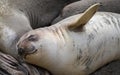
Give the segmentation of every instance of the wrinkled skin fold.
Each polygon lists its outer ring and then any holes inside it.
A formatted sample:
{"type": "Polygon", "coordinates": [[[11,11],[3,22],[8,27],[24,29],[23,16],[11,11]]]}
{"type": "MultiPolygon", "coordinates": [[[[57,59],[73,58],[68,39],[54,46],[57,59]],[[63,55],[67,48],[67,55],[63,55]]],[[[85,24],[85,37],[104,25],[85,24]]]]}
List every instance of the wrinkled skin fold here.
{"type": "Polygon", "coordinates": [[[8,55],[5,54],[0,52],[0,74],[3,75],[50,75],[50,73],[45,70],[34,66],[26,63],[21,63],[14,58],[12,56],[8,55]]]}

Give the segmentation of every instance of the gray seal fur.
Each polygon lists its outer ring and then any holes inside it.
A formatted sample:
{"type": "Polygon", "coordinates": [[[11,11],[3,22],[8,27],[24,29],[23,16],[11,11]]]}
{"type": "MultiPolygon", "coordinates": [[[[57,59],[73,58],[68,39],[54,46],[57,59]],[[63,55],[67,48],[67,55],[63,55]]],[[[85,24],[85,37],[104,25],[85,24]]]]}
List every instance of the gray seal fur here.
{"type": "Polygon", "coordinates": [[[15,57],[19,56],[18,55],[18,53],[16,49],[16,44],[18,40],[24,33],[30,31],[28,30],[32,30],[32,29],[30,25],[30,22],[26,15],[22,12],[17,9],[14,8],[13,5],[11,5],[8,1],[10,0],[0,0],[0,47],[1,45],[0,50],[3,52],[9,54],[15,57]]]}

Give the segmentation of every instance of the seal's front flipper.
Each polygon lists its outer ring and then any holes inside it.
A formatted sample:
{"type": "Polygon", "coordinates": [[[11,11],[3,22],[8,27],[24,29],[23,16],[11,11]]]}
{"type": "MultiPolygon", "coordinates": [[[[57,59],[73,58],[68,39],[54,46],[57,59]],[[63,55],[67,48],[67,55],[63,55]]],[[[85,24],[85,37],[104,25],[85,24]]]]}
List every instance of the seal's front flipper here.
{"type": "Polygon", "coordinates": [[[95,4],[90,7],[80,16],[78,16],[80,17],[76,20],[77,21],[67,27],[71,30],[81,29],[81,27],[83,27],[93,16],[96,12],[100,4],[98,3],[95,4]]]}

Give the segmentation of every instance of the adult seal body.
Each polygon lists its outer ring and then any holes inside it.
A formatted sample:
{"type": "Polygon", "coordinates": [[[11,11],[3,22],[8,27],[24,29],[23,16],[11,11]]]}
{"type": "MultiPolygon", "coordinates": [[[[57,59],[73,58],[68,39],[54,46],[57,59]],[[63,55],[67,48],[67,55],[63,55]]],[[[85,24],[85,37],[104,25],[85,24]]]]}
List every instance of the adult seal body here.
{"type": "Polygon", "coordinates": [[[71,3],[67,5],[63,8],[62,13],[60,13],[58,17],[55,19],[54,19],[53,23],[55,23],[70,16],[81,13],[90,6],[95,3],[100,3],[101,4],[98,10],[99,11],[109,12],[120,13],[120,4],[119,6],[120,0],[81,0],[79,1],[78,1],[71,3]]]}
{"type": "Polygon", "coordinates": [[[79,0],[8,0],[10,4],[13,4],[15,8],[22,10],[28,17],[30,21],[30,23],[33,29],[34,28],[35,28],[47,26],[51,25],[51,23],[59,14],[63,8],[65,6],[70,3],[77,1],[79,0]]]}
{"type": "Polygon", "coordinates": [[[17,45],[19,54],[24,57],[25,60],[30,63],[43,67],[47,69],[55,75],[87,75],[93,72],[97,69],[111,61],[116,60],[120,58],[120,15],[115,13],[105,12],[98,12],[94,15],[99,4],[95,4],[86,10],[84,13],[72,16],[61,21],[56,24],[49,27],[41,28],[33,30],[27,33],[21,37],[17,45]]]}
{"type": "Polygon", "coordinates": [[[19,38],[26,32],[32,29],[30,25],[30,23],[28,19],[24,13],[19,10],[14,8],[8,1],[9,0],[0,0],[0,47],[1,45],[0,50],[3,52],[9,54],[15,57],[19,56],[18,55],[18,53],[16,49],[16,44],[19,38]]]}

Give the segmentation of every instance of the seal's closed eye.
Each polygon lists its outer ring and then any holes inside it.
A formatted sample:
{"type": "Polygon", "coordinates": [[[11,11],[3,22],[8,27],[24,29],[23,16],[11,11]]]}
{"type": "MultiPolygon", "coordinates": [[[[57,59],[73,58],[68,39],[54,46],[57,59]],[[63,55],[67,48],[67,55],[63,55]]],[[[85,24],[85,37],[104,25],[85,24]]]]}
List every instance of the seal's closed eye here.
{"type": "Polygon", "coordinates": [[[37,35],[33,34],[35,35],[31,35],[28,37],[28,41],[37,41],[38,39],[37,35]]]}

